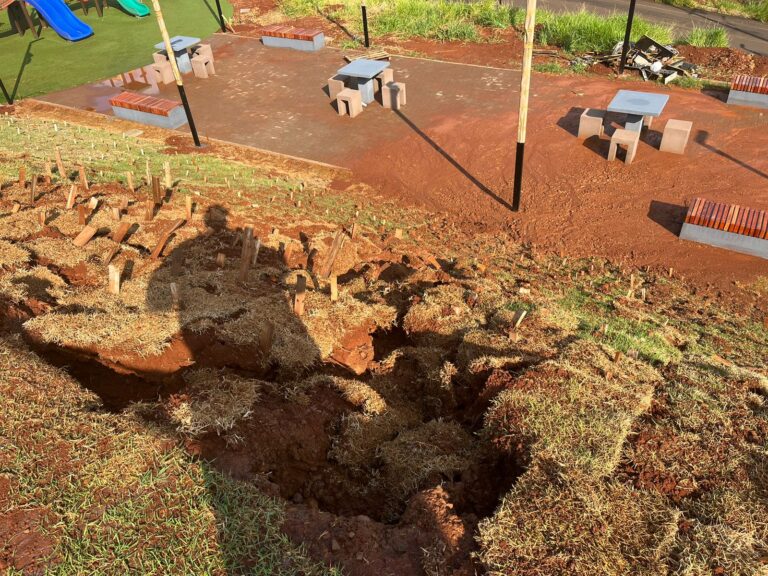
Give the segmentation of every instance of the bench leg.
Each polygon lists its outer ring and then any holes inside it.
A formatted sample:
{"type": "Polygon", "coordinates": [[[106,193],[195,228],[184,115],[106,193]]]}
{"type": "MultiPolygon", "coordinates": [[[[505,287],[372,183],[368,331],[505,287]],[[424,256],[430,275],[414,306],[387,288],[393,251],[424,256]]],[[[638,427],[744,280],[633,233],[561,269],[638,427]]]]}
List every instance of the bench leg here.
{"type": "Polygon", "coordinates": [[[613,161],[616,159],[617,147],[618,146],[616,142],[611,142],[609,148],[608,157],[608,161],[613,161]]]}

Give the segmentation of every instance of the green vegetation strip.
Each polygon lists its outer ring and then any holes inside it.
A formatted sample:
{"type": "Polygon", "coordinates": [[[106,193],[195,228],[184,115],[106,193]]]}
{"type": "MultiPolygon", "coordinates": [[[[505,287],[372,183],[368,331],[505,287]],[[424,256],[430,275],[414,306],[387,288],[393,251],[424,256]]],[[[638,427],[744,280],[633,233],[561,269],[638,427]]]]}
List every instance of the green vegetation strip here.
{"type": "MultiPolygon", "coordinates": [[[[0,12],[0,75],[7,89],[15,99],[31,97],[104,79],[151,63],[155,44],[161,41],[158,25],[154,13],[141,19],[130,16],[114,5],[105,11],[101,19],[93,7],[85,16],[79,3],[69,3],[75,15],[93,28],[94,36],[75,43],[66,41],[49,28],[44,28],[38,40],[29,31],[22,37],[14,34],[9,24],[7,11],[0,12]]],[[[206,38],[218,30],[218,24],[214,3],[206,1],[170,0],[163,3],[163,11],[170,34],[206,38]]],[[[231,17],[232,7],[226,0],[221,0],[226,17],[231,17]]]]}

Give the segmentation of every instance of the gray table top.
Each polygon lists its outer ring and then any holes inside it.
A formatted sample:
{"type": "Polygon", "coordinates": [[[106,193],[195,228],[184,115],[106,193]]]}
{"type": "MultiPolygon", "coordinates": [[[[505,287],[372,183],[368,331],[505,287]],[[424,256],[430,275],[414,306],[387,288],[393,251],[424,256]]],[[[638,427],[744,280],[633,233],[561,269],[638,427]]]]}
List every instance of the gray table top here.
{"type": "MultiPolygon", "coordinates": [[[[199,43],[202,40],[199,38],[183,36],[175,36],[170,38],[171,44],[175,52],[176,51],[180,51],[199,43]]],[[[165,45],[163,41],[154,46],[156,50],[161,50],[165,49],[165,45]]]]}
{"type": "Polygon", "coordinates": [[[389,62],[376,60],[362,59],[357,59],[338,70],[338,74],[355,77],[369,79],[373,78],[379,74],[391,64],[389,62]]]}
{"type": "Polygon", "coordinates": [[[669,98],[667,94],[650,93],[626,90],[619,90],[608,106],[607,111],[614,112],[646,116],[659,116],[662,112],[669,98]]]}

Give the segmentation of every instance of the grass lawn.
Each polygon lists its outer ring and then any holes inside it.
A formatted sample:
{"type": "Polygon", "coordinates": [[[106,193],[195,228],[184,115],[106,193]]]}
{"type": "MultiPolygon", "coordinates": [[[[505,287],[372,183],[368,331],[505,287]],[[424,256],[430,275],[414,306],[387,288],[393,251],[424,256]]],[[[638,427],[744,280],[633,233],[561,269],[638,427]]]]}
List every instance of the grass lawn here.
{"type": "MultiPolygon", "coordinates": [[[[106,78],[150,63],[154,45],[161,40],[157,22],[153,14],[143,19],[137,19],[122,11],[115,2],[110,2],[110,7],[101,19],[93,8],[85,17],[79,4],[69,3],[76,15],[94,28],[94,36],[75,43],[66,41],[49,28],[44,28],[39,40],[35,40],[29,31],[22,37],[15,34],[9,23],[7,11],[0,12],[0,76],[9,92],[15,99],[39,95],[106,78]]],[[[165,0],[161,3],[170,35],[184,35],[205,38],[219,29],[214,0],[165,0]]],[[[231,18],[232,8],[226,0],[222,0],[225,15],[231,18]]]]}

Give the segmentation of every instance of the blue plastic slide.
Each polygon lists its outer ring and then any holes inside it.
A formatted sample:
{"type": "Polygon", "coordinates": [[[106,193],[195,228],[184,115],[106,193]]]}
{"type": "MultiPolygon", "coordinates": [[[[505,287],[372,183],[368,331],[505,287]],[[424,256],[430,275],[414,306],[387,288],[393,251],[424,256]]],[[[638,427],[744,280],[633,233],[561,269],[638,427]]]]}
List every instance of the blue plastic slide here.
{"type": "Polygon", "coordinates": [[[77,18],[63,0],[26,0],[53,29],[63,38],[70,41],[79,41],[92,35],[93,31],[91,27],[77,18]]]}

